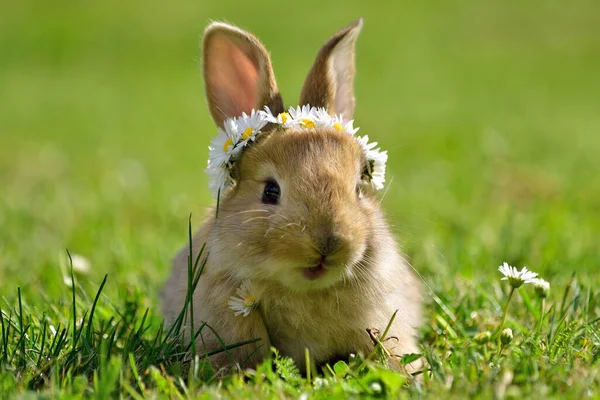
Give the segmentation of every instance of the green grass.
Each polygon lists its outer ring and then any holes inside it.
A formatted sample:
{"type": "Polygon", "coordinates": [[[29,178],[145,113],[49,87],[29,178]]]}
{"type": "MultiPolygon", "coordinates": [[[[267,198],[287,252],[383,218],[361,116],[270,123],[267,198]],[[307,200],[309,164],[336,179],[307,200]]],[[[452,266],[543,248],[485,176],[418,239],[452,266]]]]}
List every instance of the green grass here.
{"type": "Polygon", "coordinates": [[[597,246],[600,235],[600,18],[595,1],[477,1],[372,3],[352,1],[340,5],[310,1],[288,6],[280,2],[241,3],[213,2],[20,2],[3,5],[0,16],[0,302],[2,330],[0,341],[0,398],[32,391],[48,396],[190,397],[197,395],[240,398],[298,396],[302,393],[322,397],[366,394],[396,397],[597,397],[600,389],[600,253],[597,246]],[[204,102],[198,51],[201,32],[210,19],[227,19],[256,33],[272,53],[275,71],[286,104],[296,105],[301,83],[320,45],[332,33],[360,15],[366,22],[358,44],[356,125],[389,150],[389,187],[383,203],[403,248],[430,288],[421,345],[432,371],[412,382],[375,364],[361,368],[360,358],[332,367],[334,373],[313,371],[310,383],[279,355],[253,372],[236,373],[220,381],[201,358],[191,362],[162,327],[157,305],[158,291],[168,274],[170,257],[187,241],[189,213],[195,228],[211,201],[204,173],[208,142],[215,132],[204,102]],[[504,261],[533,269],[552,283],[540,334],[534,334],[541,315],[539,300],[526,285],[513,296],[505,325],[514,329],[514,341],[499,353],[496,339],[482,345],[472,341],[478,333],[497,329],[509,289],[495,268],[504,261]],[[66,250],[91,260],[90,273],[76,273],[74,290],[64,282],[71,275],[66,250]]]}

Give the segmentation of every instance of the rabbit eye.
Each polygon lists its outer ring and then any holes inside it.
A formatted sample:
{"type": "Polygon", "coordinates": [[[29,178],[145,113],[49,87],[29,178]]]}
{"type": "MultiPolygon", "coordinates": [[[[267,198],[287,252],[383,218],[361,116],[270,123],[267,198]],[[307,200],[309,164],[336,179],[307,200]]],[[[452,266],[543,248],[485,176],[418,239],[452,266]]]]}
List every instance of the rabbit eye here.
{"type": "Polygon", "coordinates": [[[278,204],[280,196],[280,188],[275,180],[268,180],[265,185],[263,192],[262,201],[265,204],[269,204],[274,205],[278,204]]]}

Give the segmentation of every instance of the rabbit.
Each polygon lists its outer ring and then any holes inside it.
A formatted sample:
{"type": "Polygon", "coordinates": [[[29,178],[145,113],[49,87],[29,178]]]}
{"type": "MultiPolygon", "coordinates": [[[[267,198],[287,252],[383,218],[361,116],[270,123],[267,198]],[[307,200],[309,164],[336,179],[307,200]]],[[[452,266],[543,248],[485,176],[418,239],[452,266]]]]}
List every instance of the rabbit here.
{"type": "MultiPolygon", "coordinates": [[[[422,293],[420,283],[399,251],[374,191],[359,185],[365,161],[363,151],[352,136],[332,129],[298,130],[266,127],[267,131],[250,146],[245,147],[232,173],[236,184],[219,195],[218,212],[212,208],[192,241],[193,259],[203,247],[207,260],[193,296],[193,310],[196,329],[203,321],[209,325],[195,341],[199,353],[256,338],[261,340],[211,356],[214,367],[225,367],[233,363],[253,366],[270,356],[270,347],[293,359],[302,371],[305,367],[305,348],[316,365],[346,358],[352,353],[368,355],[373,349],[374,342],[367,332],[368,327],[384,332],[394,312],[398,311],[385,342],[393,355],[418,353],[417,333],[421,320],[422,293]],[[259,304],[248,316],[234,315],[227,302],[248,278],[259,304]]],[[[226,119],[267,107],[276,115],[285,111],[268,52],[255,36],[237,27],[214,21],[205,30],[203,41],[203,74],[209,110],[217,126],[222,127],[226,119]]],[[[361,18],[332,36],[321,48],[302,88],[299,104],[325,108],[329,114],[351,119],[354,112],[355,43],[363,23],[361,18]]],[[[172,272],[161,293],[162,309],[167,324],[173,323],[185,304],[188,287],[189,243],[174,258],[172,272]]]]}

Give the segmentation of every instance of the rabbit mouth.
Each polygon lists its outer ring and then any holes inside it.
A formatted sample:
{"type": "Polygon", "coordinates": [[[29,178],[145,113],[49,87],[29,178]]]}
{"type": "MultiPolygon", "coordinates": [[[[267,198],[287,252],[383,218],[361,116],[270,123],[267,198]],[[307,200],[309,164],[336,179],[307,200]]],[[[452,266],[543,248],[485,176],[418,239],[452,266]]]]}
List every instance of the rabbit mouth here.
{"type": "Polygon", "coordinates": [[[316,266],[311,267],[307,268],[304,268],[303,271],[304,276],[310,280],[315,280],[323,276],[326,272],[326,270],[322,263],[321,263],[316,266]]]}

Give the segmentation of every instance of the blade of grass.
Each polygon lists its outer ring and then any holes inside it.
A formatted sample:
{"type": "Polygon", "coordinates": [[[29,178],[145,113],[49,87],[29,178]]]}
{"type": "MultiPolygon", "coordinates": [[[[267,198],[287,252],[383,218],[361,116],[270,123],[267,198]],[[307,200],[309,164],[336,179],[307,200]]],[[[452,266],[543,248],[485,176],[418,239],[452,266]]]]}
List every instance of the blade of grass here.
{"type": "MultiPolygon", "coordinates": [[[[193,271],[193,242],[191,222],[191,215],[190,213],[188,224],[189,247],[188,266],[188,286],[187,301],[189,301],[190,317],[190,331],[192,334],[195,332],[194,321],[194,310],[193,293],[192,284],[194,280],[193,271]]],[[[195,356],[196,354],[196,347],[194,337],[189,337],[192,342],[192,355],[195,356]]]]}
{"type": "Polygon", "coordinates": [[[306,376],[307,377],[306,379],[309,386],[310,386],[312,381],[311,378],[311,370],[310,357],[308,348],[305,348],[305,352],[304,350],[305,356],[306,376]]]}
{"type": "Polygon", "coordinates": [[[4,317],[4,313],[1,308],[0,311],[0,318],[2,333],[3,355],[2,363],[5,364],[8,362],[8,331],[9,327],[5,329],[4,317]]]}
{"type": "MultiPolygon", "coordinates": [[[[228,345],[227,347],[222,339],[214,329],[207,323],[206,322],[206,327],[208,327],[213,333],[222,347],[221,346],[222,351],[224,351],[228,361],[231,365],[233,363],[232,359],[229,353],[228,352],[228,345]]],[[[262,339],[258,338],[259,342],[262,339]]],[[[238,347],[240,346],[235,346],[238,347]]],[[[216,354],[219,352],[215,353],[216,354]]]]}
{"type": "Polygon", "coordinates": [[[144,393],[145,389],[144,385],[141,379],[140,380],[139,372],[137,368],[133,354],[134,353],[129,353],[128,357],[130,366],[136,382],[141,393],[144,393]]]}
{"type": "MultiPolygon", "coordinates": [[[[19,360],[19,365],[22,369],[26,366],[25,353],[25,343],[24,339],[25,335],[23,319],[22,300],[21,292],[21,288],[18,286],[18,293],[19,315],[19,323],[20,335],[21,337],[19,341],[20,342],[21,352],[19,360]]],[[[15,346],[18,347],[20,346],[15,346]]]]}
{"type": "Polygon", "coordinates": [[[43,326],[41,336],[41,346],[39,354],[37,363],[36,364],[37,368],[40,368],[41,363],[44,351],[44,349],[46,341],[46,336],[47,322],[45,316],[45,314],[43,314],[43,326]]]}
{"type": "Polygon", "coordinates": [[[77,331],[76,326],[77,321],[76,314],[76,304],[75,287],[75,283],[73,269],[73,264],[71,255],[68,249],[66,249],[67,254],[69,259],[70,270],[71,282],[72,304],[73,318],[73,343],[72,345],[74,349],[76,346],[76,340],[75,336],[77,331]]]}
{"type": "Polygon", "coordinates": [[[97,304],[99,300],[100,295],[107,281],[107,279],[108,275],[106,273],[101,284],[97,292],[93,302],[89,317],[88,322],[86,333],[86,337],[89,342],[91,342],[91,334],[93,326],[93,319],[97,304]]]}
{"type": "Polygon", "coordinates": [[[216,354],[236,348],[250,344],[258,342],[262,339],[259,338],[254,338],[256,339],[252,339],[240,342],[225,346],[221,348],[209,351],[207,351],[204,355],[208,357],[209,357],[216,354]]]}
{"type": "Polygon", "coordinates": [[[263,347],[263,344],[261,344],[257,346],[256,347],[253,351],[248,354],[240,364],[241,367],[243,367],[251,358],[255,353],[263,347]]]}
{"type": "MultiPolygon", "coordinates": [[[[365,359],[358,368],[357,371],[358,372],[362,371],[366,366],[369,361],[380,351],[385,348],[378,337],[377,339],[377,343],[374,348],[371,352],[365,359]]],[[[385,339],[399,310],[396,310],[393,314],[384,331],[379,337],[385,339]]]]}

